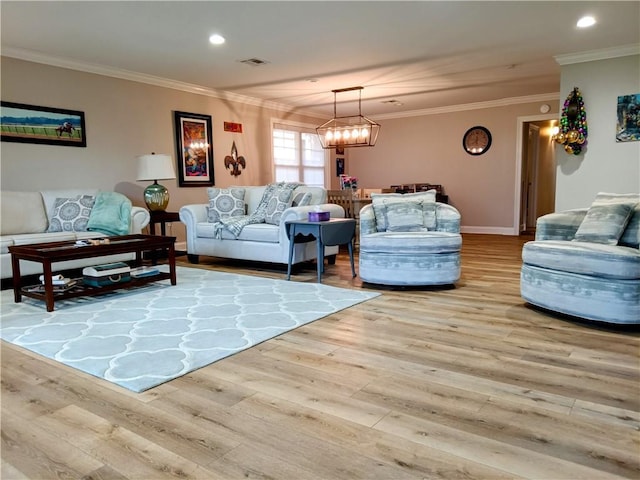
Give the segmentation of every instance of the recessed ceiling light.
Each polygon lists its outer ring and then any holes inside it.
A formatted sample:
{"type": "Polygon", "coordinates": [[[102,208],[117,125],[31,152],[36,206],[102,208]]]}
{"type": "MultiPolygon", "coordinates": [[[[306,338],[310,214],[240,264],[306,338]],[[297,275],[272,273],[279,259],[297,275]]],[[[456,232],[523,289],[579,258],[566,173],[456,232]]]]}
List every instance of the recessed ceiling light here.
{"type": "Polygon", "coordinates": [[[581,18],[580,18],[576,24],[578,28],[586,28],[595,25],[596,21],[594,17],[589,16],[585,16],[581,18]]]}
{"type": "Polygon", "coordinates": [[[209,37],[209,42],[214,45],[220,45],[225,43],[225,39],[222,35],[218,34],[214,34],[209,37]]]}

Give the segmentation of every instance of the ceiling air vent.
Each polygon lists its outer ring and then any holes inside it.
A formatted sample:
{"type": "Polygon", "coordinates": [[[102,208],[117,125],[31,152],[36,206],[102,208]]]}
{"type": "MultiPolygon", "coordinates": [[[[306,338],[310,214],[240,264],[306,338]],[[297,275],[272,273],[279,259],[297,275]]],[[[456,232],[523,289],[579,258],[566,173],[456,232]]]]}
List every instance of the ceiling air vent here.
{"type": "Polygon", "coordinates": [[[250,59],[241,60],[240,63],[241,63],[255,67],[264,65],[270,63],[267,61],[256,58],[248,58],[250,59]]]}

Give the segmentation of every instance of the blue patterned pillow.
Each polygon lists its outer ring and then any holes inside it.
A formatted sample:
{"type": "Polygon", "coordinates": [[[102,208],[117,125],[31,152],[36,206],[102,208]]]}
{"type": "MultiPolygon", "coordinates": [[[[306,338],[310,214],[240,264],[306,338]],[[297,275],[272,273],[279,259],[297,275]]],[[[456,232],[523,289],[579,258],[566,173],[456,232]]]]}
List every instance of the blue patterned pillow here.
{"type": "Polygon", "coordinates": [[[244,203],[245,189],[237,188],[222,189],[211,187],[207,189],[209,199],[209,205],[207,209],[208,217],[208,222],[213,223],[218,222],[222,218],[241,216],[245,215],[245,205],[244,203]]]}
{"type": "Polygon", "coordinates": [[[574,241],[578,241],[613,245],[617,245],[620,238],[628,223],[630,218],[634,211],[635,204],[627,203],[614,203],[610,204],[597,204],[590,207],[584,219],[580,225],[574,237],[574,241]]]}
{"type": "Polygon", "coordinates": [[[400,201],[392,199],[383,199],[385,221],[386,225],[386,231],[393,232],[406,232],[426,230],[424,223],[423,206],[423,201],[400,201]]]}
{"type": "Polygon", "coordinates": [[[275,185],[271,195],[267,202],[267,207],[265,213],[265,223],[276,225],[279,225],[282,214],[292,203],[291,203],[293,191],[296,187],[296,184],[279,183],[275,185]]]}
{"type": "Polygon", "coordinates": [[[640,244],[640,194],[636,193],[630,194],[622,194],[599,192],[594,200],[593,205],[621,203],[635,203],[634,212],[631,217],[626,228],[623,232],[618,244],[635,248],[639,248],[640,244]]]}
{"type": "Polygon", "coordinates": [[[381,194],[371,193],[372,203],[372,207],[374,211],[374,215],[376,220],[376,228],[378,232],[382,232],[387,231],[387,226],[386,222],[384,201],[386,200],[402,202],[412,202],[421,201],[425,203],[435,203],[436,199],[436,190],[430,190],[423,192],[401,194],[397,193],[381,194]]]}
{"type": "Polygon", "coordinates": [[[91,211],[95,202],[95,197],[88,195],[78,196],[71,198],[56,198],[54,205],[54,210],[47,232],[56,232],[87,231],[87,226],[91,211]]]}
{"type": "Polygon", "coordinates": [[[292,200],[291,206],[295,207],[298,206],[306,206],[310,205],[312,198],[312,196],[310,192],[301,192],[297,194],[296,194],[292,200]]]}

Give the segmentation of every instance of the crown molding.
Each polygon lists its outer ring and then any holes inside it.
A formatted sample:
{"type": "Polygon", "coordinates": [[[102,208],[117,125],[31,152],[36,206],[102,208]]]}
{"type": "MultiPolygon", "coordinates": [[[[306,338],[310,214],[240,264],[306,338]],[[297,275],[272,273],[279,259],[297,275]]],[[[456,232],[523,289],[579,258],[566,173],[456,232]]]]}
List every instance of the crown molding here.
{"type": "Polygon", "coordinates": [[[372,119],[378,120],[393,119],[420,116],[433,115],[458,112],[490,108],[510,106],[517,104],[521,104],[559,100],[560,96],[558,92],[526,96],[506,98],[496,100],[438,107],[428,109],[416,110],[404,112],[371,116],[372,119]]]}
{"type": "MultiPolygon", "coordinates": [[[[304,110],[285,104],[255,98],[226,91],[222,91],[187,83],[131,71],[57,57],[43,54],[35,51],[3,46],[1,50],[2,56],[68,69],[152,85],[254,106],[271,109],[275,111],[300,114],[300,115],[323,119],[330,117],[311,110],[304,110]]],[[[559,100],[559,93],[549,93],[529,96],[507,98],[490,101],[445,106],[419,110],[378,115],[371,115],[371,119],[378,119],[382,120],[422,116],[508,106],[518,104],[559,100]]]]}
{"type": "Polygon", "coordinates": [[[282,112],[299,114],[316,117],[321,117],[318,113],[301,110],[285,104],[255,98],[226,91],[222,91],[169,79],[111,67],[72,60],[65,58],[52,56],[29,50],[3,46],[1,50],[2,56],[68,69],[126,80],[192,93],[253,106],[271,109],[282,112]]]}
{"type": "Polygon", "coordinates": [[[640,44],[632,44],[630,45],[621,46],[602,49],[554,56],[554,58],[559,65],[565,65],[588,62],[634,55],[640,55],[640,44]]]}

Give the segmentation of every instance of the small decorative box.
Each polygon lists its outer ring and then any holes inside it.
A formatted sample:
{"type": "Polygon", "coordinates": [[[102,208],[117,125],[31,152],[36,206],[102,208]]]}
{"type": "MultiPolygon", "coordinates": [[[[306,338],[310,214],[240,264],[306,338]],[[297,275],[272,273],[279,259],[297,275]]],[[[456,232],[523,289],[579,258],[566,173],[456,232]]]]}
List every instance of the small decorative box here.
{"type": "Polygon", "coordinates": [[[312,222],[324,221],[328,221],[330,218],[330,212],[326,211],[316,211],[312,212],[309,212],[308,216],[308,220],[312,222]]]}

